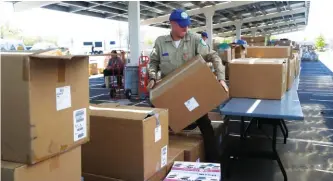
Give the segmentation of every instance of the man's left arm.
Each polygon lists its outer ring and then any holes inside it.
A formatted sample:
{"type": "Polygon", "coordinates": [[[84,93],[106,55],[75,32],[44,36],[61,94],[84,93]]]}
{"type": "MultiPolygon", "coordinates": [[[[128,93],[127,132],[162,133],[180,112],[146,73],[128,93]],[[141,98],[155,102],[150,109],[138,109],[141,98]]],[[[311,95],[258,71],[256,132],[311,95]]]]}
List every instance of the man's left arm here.
{"type": "Polygon", "coordinates": [[[210,49],[210,48],[201,38],[197,37],[195,39],[196,48],[196,52],[202,56],[206,62],[212,62],[214,69],[215,69],[218,80],[225,80],[225,68],[222,63],[222,61],[218,55],[216,51],[210,49]]]}
{"type": "Polygon", "coordinates": [[[217,76],[218,81],[219,80],[223,80],[224,82],[225,78],[225,67],[223,66],[221,58],[219,57],[216,51],[212,50],[210,50],[210,52],[205,56],[205,60],[208,62],[212,62],[214,68],[217,76]]]}

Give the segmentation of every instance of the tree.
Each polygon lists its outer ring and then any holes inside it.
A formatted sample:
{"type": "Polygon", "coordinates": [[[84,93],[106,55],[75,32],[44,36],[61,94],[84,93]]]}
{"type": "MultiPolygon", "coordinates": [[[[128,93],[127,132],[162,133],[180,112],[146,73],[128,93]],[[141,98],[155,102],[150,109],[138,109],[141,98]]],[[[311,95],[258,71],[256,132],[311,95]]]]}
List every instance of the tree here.
{"type": "Polygon", "coordinates": [[[315,45],[318,50],[322,51],[325,46],[326,45],[324,36],[321,34],[322,35],[318,35],[320,36],[316,38],[316,40],[315,45]]]}
{"type": "Polygon", "coordinates": [[[0,38],[5,39],[3,38],[17,39],[21,39],[22,37],[22,30],[19,30],[21,29],[11,27],[9,23],[5,23],[4,25],[1,25],[0,30],[0,38]]]}

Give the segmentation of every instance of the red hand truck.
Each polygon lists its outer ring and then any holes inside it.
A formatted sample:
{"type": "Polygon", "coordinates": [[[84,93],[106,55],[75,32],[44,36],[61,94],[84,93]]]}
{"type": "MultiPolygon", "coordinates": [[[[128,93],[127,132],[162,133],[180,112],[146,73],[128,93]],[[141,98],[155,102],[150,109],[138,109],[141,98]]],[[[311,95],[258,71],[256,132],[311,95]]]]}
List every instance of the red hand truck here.
{"type": "Polygon", "coordinates": [[[148,68],[148,64],[150,60],[148,56],[140,56],[139,61],[139,67],[138,65],[139,71],[139,97],[142,99],[144,99],[148,97],[148,93],[147,86],[149,81],[148,68]]]}

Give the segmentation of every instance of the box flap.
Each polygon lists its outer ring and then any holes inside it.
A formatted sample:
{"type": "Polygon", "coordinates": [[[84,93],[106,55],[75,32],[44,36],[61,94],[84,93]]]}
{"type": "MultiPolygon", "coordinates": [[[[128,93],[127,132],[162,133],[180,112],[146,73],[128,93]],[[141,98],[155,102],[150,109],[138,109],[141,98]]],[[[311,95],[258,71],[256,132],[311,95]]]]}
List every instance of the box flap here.
{"type": "Polygon", "coordinates": [[[233,59],[231,62],[231,64],[281,64],[286,63],[287,59],[283,58],[243,58],[239,59],[233,59]]]}
{"type": "Polygon", "coordinates": [[[163,111],[163,109],[147,108],[140,108],[140,110],[134,108],[137,108],[135,107],[127,106],[113,107],[109,107],[93,105],[95,106],[89,106],[90,110],[90,115],[93,116],[106,117],[113,118],[117,118],[130,120],[134,120],[143,121],[149,117],[153,116],[163,111]]]}

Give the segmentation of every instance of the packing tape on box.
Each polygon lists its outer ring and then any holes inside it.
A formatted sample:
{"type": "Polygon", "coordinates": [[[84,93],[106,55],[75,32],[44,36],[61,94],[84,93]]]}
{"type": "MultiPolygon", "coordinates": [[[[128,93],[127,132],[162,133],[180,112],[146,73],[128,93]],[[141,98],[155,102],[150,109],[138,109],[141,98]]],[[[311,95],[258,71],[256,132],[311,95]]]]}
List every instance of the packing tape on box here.
{"type": "MultiPolygon", "coordinates": [[[[61,82],[65,82],[66,68],[66,60],[64,59],[58,59],[57,62],[58,80],[56,81],[61,82]]],[[[23,75],[23,80],[26,81],[31,81],[30,71],[31,67],[30,57],[26,56],[23,59],[23,71],[22,69],[23,75]]]]}
{"type": "Polygon", "coordinates": [[[60,162],[59,157],[62,155],[58,155],[56,156],[55,156],[51,158],[50,157],[49,170],[52,171],[58,169],[60,166],[60,162]]]}

